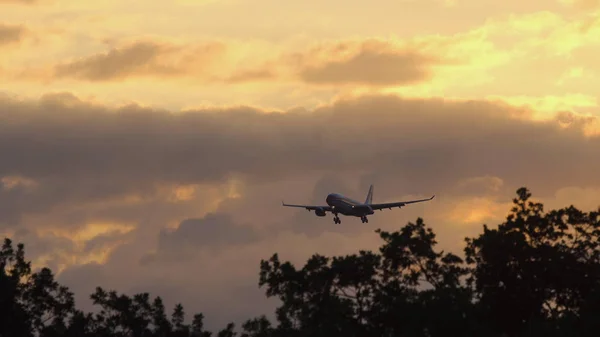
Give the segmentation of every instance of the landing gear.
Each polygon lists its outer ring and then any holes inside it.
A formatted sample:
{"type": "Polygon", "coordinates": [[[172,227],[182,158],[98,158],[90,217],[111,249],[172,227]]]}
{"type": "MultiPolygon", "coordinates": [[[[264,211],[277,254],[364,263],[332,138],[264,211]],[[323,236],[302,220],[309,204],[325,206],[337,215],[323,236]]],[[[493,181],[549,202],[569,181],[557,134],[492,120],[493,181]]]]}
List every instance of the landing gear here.
{"type": "Polygon", "coordinates": [[[341,220],[338,216],[337,213],[334,218],[334,223],[339,224],[341,224],[341,220]]]}
{"type": "Polygon", "coordinates": [[[368,223],[368,218],[366,216],[362,216],[361,219],[362,223],[368,223]]]}

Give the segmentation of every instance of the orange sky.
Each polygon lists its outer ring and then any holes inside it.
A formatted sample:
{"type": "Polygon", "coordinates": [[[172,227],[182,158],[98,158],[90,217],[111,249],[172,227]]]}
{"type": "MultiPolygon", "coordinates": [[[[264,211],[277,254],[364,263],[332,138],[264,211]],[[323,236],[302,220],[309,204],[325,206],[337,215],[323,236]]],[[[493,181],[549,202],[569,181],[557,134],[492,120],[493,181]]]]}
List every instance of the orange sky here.
{"type": "Polygon", "coordinates": [[[573,204],[587,210],[597,207],[600,190],[600,132],[597,75],[600,70],[600,0],[495,1],[487,0],[394,0],[345,1],[203,0],[145,1],[0,0],[0,205],[0,232],[26,244],[29,256],[39,265],[47,264],[84,299],[97,283],[124,291],[148,291],[206,313],[211,325],[241,319],[273,309],[256,287],[259,260],[275,252],[300,264],[312,253],[340,254],[377,246],[375,228],[393,230],[420,215],[438,233],[440,246],[460,252],[464,236],[477,234],[483,223],[496,224],[501,221],[517,188],[525,185],[551,208],[573,204]],[[362,201],[370,183],[375,183],[375,202],[436,195],[434,202],[376,214],[366,227],[357,219],[343,219],[341,226],[307,212],[280,208],[280,201],[322,203],[327,192],[342,192],[362,201]]]}

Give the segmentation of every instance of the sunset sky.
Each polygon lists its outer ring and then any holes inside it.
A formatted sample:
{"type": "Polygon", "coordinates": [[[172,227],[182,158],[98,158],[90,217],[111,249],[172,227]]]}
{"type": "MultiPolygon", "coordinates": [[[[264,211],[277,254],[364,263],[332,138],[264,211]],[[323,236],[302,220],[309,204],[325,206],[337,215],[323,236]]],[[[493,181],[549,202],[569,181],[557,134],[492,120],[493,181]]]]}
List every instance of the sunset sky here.
{"type": "Polygon", "coordinates": [[[89,308],[88,296],[97,285],[131,294],[142,291],[163,297],[168,306],[181,301],[189,314],[202,311],[211,330],[264,313],[271,314],[276,302],[267,300],[258,286],[259,261],[277,252],[282,259],[301,264],[314,253],[343,254],[379,247],[376,227],[392,231],[421,216],[435,231],[441,248],[461,253],[463,237],[479,234],[484,223],[495,225],[504,219],[516,190],[524,185],[549,208],[574,205],[588,211],[600,206],[600,0],[372,0],[368,1],[182,0],[0,0],[0,235],[25,243],[28,256],[38,266],[49,266],[76,293],[79,306],[89,308]],[[339,226],[304,210],[282,208],[280,202],[323,204],[327,193],[338,192],[363,201],[372,182],[375,203],[438,195],[433,201],[375,214],[367,225],[345,216],[339,226]]]}

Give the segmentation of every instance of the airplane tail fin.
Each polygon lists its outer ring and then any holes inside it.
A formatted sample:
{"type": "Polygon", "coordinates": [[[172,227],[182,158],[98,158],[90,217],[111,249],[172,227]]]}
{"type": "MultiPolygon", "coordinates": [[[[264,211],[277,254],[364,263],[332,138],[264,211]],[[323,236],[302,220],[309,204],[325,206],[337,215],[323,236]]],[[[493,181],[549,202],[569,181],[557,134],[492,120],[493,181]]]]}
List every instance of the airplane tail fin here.
{"type": "Polygon", "coordinates": [[[373,185],[370,185],[370,186],[365,202],[365,204],[371,204],[373,199],[373,185]]]}

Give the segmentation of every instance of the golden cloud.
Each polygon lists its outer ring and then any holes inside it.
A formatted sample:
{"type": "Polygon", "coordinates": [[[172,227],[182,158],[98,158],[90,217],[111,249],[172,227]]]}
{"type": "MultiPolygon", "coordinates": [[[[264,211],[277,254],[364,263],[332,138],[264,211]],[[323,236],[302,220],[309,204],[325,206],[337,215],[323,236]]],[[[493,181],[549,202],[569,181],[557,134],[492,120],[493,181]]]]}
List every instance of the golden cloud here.
{"type": "Polygon", "coordinates": [[[72,78],[95,81],[121,80],[132,77],[149,76],[155,76],[161,78],[192,76],[204,73],[212,61],[224,52],[225,45],[218,43],[211,43],[200,46],[186,47],[171,44],[146,41],[140,41],[121,47],[112,49],[108,52],[86,57],[57,65],[55,69],[55,76],[59,78],[72,78]]]}
{"type": "Polygon", "coordinates": [[[581,129],[586,136],[600,136],[600,118],[596,115],[587,114],[585,115],[578,114],[568,111],[564,112],[561,112],[556,115],[556,119],[562,127],[572,127],[574,126],[581,129]]]}
{"type": "Polygon", "coordinates": [[[247,70],[243,70],[233,75],[227,79],[227,82],[236,83],[241,83],[259,81],[263,81],[268,80],[275,79],[279,76],[273,69],[269,69],[265,67],[265,68],[261,69],[247,70]]]}
{"type": "Polygon", "coordinates": [[[510,204],[508,203],[499,204],[487,198],[474,198],[463,200],[457,203],[450,215],[450,217],[456,224],[474,225],[478,226],[491,220],[501,221],[504,216],[508,215],[510,208],[509,209],[510,204]]]}
{"type": "Polygon", "coordinates": [[[112,251],[121,245],[126,243],[130,240],[125,239],[125,235],[132,232],[136,226],[113,223],[90,223],[77,230],[66,230],[59,228],[41,228],[37,229],[36,234],[40,241],[49,238],[66,240],[72,244],[50,252],[37,256],[33,262],[37,266],[50,263],[56,264],[58,273],[69,267],[76,265],[84,265],[92,262],[99,263],[105,263],[112,251]]]}
{"type": "Polygon", "coordinates": [[[332,41],[321,42],[305,51],[289,52],[284,52],[279,57],[268,61],[264,64],[255,68],[238,70],[227,81],[234,82],[268,80],[276,78],[281,79],[299,80],[308,84],[329,85],[360,85],[383,86],[400,86],[425,81],[433,75],[433,67],[448,62],[439,57],[421,52],[416,48],[410,48],[393,39],[366,39],[364,40],[332,41]]]}
{"type": "Polygon", "coordinates": [[[38,230],[38,234],[42,237],[48,235],[66,238],[72,241],[78,246],[82,246],[87,242],[102,235],[115,233],[120,234],[125,234],[133,230],[136,226],[122,224],[110,223],[90,223],[75,231],[67,230],[62,230],[59,228],[42,228],[38,230]]]}
{"type": "Polygon", "coordinates": [[[15,44],[23,39],[27,31],[23,26],[16,25],[0,24],[0,47],[5,46],[11,44],[15,44]]]}
{"type": "Polygon", "coordinates": [[[513,106],[525,107],[532,112],[527,118],[544,119],[552,118],[556,115],[557,111],[571,111],[583,108],[593,108],[598,106],[598,100],[595,96],[580,94],[565,94],[563,95],[529,96],[520,95],[508,96],[509,97],[490,95],[486,97],[489,100],[503,101],[513,106]]]}
{"type": "Polygon", "coordinates": [[[597,15],[568,18],[557,13],[544,11],[521,15],[512,15],[506,20],[491,20],[482,28],[488,33],[490,41],[505,42],[510,41],[509,47],[515,55],[521,57],[528,54],[538,55],[541,51],[551,56],[558,57],[568,55],[575,50],[584,46],[592,44],[597,45],[600,40],[600,27],[597,15]]]}
{"type": "Polygon", "coordinates": [[[0,4],[4,3],[7,4],[32,4],[37,3],[41,0],[0,0],[0,4]]]}
{"type": "MultiPolygon", "coordinates": [[[[296,92],[306,85],[317,85],[317,89],[335,88],[340,91],[352,87],[379,90],[383,87],[408,96],[422,96],[441,95],[459,97],[474,94],[483,99],[486,93],[492,91],[509,98],[516,92],[535,99],[542,92],[555,96],[560,95],[554,83],[565,83],[566,78],[573,79],[584,70],[589,75],[592,70],[565,60],[561,56],[585,45],[590,46],[596,41],[597,25],[586,19],[568,20],[554,13],[540,12],[526,15],[511,16],[505,20],[491,20],[481,27],[465,32],[452,35],[425,35],[402,39],[377,39],[324,40],[311,47],[308,41],[294,44],[290,40],[281,45],[254,40],[243,42],[233,40],[201,43],[164,37],[164,42],[159,42],[156,38],[119,44],[109,51],[61,62],[50,70],[28,68],[14,76],[15,81],[53,77],[97,82],[120,81],[142,76],[204,83],[217,90],[216,85],[242,84],[235,89],[251,91],[248,96],[257,97],[255,82],[261,82],[268,88],[285,85],[297,85],[289,91],[296,92]],[[550,69],[525,78],[521,75],[517,84],[513,75],[532,69],[532,63],[550,69]],[[530,56],[545,52],[542,60],[533,60],[530,56]]],[[[157,91],[162,82],[149,81],[144,83],[144,92],[157,91]]],[[[108,87],[99,82],[93,89],[97,91],[119,91],[117,83],[108,87]]],[[[179,87],[177,91],[168,91],[166,100],[175,101],[184,95],[179,87]]],[[[574,82],[559,90],[583,94],[580,88],[569,90],[574,82]]],[[[186,98],[193,94],[191,88],[184,88],[186,98]]],[[[92,90],[87,86],[79,90],[92,90]]],[[[279,97],[279,101],[292,99],[279,97]]]]}
{"type": "Polygon", "coordinates": [[[568,5],[580,10],[592,10],[597,8],[600,7],[600,0],[558,0],[561,2],[568,5]]]}
{"type": "Polygon", "coordinates": [[[471,177],[464,179],[460,180],[457,184],[456,188],[462,192],[460,193],[465,193],[469,194],[473,193],[477,195],[486,194],[490,192],[494,193],[499,191],[504,186],[504,182],[501,178],[493,176],[486,175],[484,176],[475,177],[471,177]]]}
{"type": "Polygon", "coordinates": [[[395,86],[410,84],[426,80],[432,75],[430,67],[441,61],[437,58],[421,54],[416,50],[409,50],[397,47],[392,44],[376,40],[368,40],[355,45],[343,43],[310,51],[300,58],[301,68],[299,75],[301,79],[309,83],[326,84],[363,84],[395,86]]]}
{"type": "Polygon", "coordinates": [[[22,187],[29,188],[37,186],[36,182],[31,179],[25,177],[17,176],[5,176],[1,178],[0,179],[0,186],[5,189],[9,190],[15,188],[22,187]]]}
{"type": "MultiPolygon", "coordinates": [[[[233,51],[235,46],[219,42],[210,43],[197,47],[154,42],[150,41],[136,42],[99,54],[59,64],[55,67],[54,76],[58,78],[71,78],[93,81],[119,80],[131,77],[150,76],[161,78],[187,77],[215,81],[220,77],[228,83],[236,83],[280,79],[288,77],[314,84],[338,84],[401,85],[423,81],[432,76],[432,67],[442,62],[439,58],[423,54],[416,50],[403,48],[392,41],[373,40],[323,44],[308,51],[283,55],[276,60],[267,60],[263,65],[252,68],[245,65],[239,68],[230,66],[224,58],[226,49],[233,51]],[[217,74],[231,68],[232,75],[225,76],[217,74]]],[[[246,57],[239,55],[232,55],[231,62],[247,63],[246,57]]]]}
{"type": "Polygon", "coordinates": [[[440,86],[450,86],[454,79],[460,79],[460,85],[471,85],[480,81],[477,77],[485,77],[485,70],[502,65],[509,61],[511,56],[499,49],[487,38],[487,29],[476,29],[469,32],[447,36],[439,35],[426,35],[403,39],[393,38],[377,38],[334,40],[324,40],[307,47],[306,43],[301,46],[282,51],[278,56],[252,68],[248,67],[234,70],[234,75],[229,78],[231,82],[270,80],[276,79],[280,81],[299,81],[305,84],[337,87],[352,86],[358,88],[380,88],[409,89],[440,86]]]}

